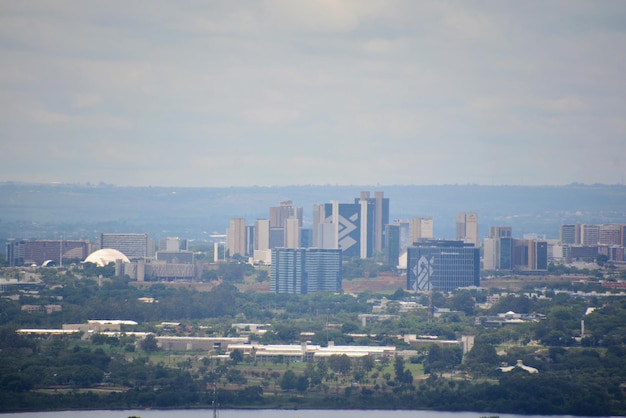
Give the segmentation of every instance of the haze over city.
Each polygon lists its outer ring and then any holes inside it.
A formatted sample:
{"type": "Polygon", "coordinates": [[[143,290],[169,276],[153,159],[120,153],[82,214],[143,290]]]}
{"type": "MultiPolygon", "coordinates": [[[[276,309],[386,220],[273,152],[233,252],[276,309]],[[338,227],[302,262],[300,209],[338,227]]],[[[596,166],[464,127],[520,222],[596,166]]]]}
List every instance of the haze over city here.
{"type": "Polygon", "coordinates": [[[626,170],[626,83],[622,74],[626,73],[626,3],[614,1],[422,2],[400,1],[360,1],[116,2],[35,1],[0,3],[0,139],[0,181],[86,183],[110,183],[122,186],[218,186],[336,184],[516,184],[623,183],[626,170]]]}

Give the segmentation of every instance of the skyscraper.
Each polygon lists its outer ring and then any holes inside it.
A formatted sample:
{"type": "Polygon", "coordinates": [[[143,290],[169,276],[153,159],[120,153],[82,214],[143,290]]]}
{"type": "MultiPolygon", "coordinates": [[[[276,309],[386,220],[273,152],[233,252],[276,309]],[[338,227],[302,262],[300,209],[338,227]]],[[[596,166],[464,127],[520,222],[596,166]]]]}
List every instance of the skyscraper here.
{"type": "Polygon", "coordinates": [[[226,247],[229,252],[229,256],[232,258],[235,254],[239,254],[242,257],[246,255],[246,227],[244,218],[231,218],[227,232],[227,236],[226,247]]]}
{"type": "Polygon", "coordinates": [[[473,244],[476,248],[480,246],[479,240],[478,227],[477,214],[472,212],[458,212],[456,219],[456,239],[464,242],[473,244]]]}
{"type": "Polygon", "coordinates": [[[297,217],[290,217],[285,222],[285,247],[294,249],[300,247],[300,223],[297,217]]]}
{"type": "Polygon", "coordinates": [[[508,226],[497,226],[495,227],[490,227],[488,236],[484,241],[484,261],[483,268],[486,270],[508,270],[512,269],[512,228],[508,226]]]}
{"type": "Polygon", "coordinates": [[[411,243],[415,243],[421,239],[434,239],[433,217],[416,217],[412,219],[411,228],[411,243]]]}
{"type": "Polygon", "coordinates": [[[269,248],[288,246],[292,248],[299,248],[299,232],[298,229],[302,227],[303,221],[303,211],[302,207],[294,207],[292,200],[285,200],[280,202],[279,206],[269,208],[270,215],[269,220],[270,233],[269,248]],[[290,223],[289,231],[287,224],[290,223]],[[296,243],[292,240],[298,239],[296,243]],[[290,242],[289,246],[287,243],[288,239],[290,242]],[[294,218],[297,222],[294,223],[294,218]]]}
{"type": "Polygon", "coordinates": [[[257,219],[255,222],[255,241],[254,250],[268,250],[270,247],[270,224],[268,219],[257,219]]]}
{"type": "Polygon", "coordinates": [[[512,244],[512,265],[513,269],[520,270],[540,271],[547,270],[547,241],[520,239],[513,239],[512,244]]]}
{"type": "Polygon", "coordinates": [[[373,229],[374,219],[373,214],[374,206],[364,199],[360,199],[358,203],[346,204],[335,201],[314,207],[314,216],[313,223],[315,238],[314,246],[321,248],[338,248],[342,250],[344,257],[352,257],[367,258],[373,256],[373,229]]]}
{"type": "Polygon", "coordinates": [[[287,219],[294,217],[298,219],[300,228],[302,226],[303,218],[303,211],[302,207],[294,207],[292,200],[285,200],[280,202],[278,207],[270,207],[270,217],[269,219],[270,223],[270,227],[277,227],[284,228],[286,223],[287,219]]]}
{"type": "Polygon", "coordinates": [[[373,219],[372,228],[372,243],[373,251],[380,252],[384,249],[385,242],[384,237],[384,231],[385,225],[389,224],[389,199],[384,197],[384,192],[380,191],[374,192],[374,198],[370,197],[370,192],[366,191],[362,191],[359,198],[355,198],[355,204],[364,201],[373,207],[369,210],[373,219]]]}
{"type": "Polygon", "coordinates": [[[400,224],[389,224],[385,226],[385,236],[386,242],[384,250],[385,260],[386,263],[392,266],[397,266],[399,262],[400,250],[400,224]]]}

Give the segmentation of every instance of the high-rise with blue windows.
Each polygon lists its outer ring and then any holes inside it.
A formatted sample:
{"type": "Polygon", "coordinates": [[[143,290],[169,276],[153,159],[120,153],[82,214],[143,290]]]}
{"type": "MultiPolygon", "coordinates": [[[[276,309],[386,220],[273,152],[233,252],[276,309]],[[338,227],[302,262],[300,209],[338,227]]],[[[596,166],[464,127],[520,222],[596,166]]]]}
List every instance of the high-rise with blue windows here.
{"type": "Polygon", "coordinates": [[[384,228],[389,222],[389,199],[383,197],[383,192],[376,192],[375,197],[371,198],[369,192],[362,192],[359,198],[355,198],[354,203],[339,203],[338,201],[314,206],[313,213],[313,246],[321,248],[341,249],[344,257],[353,258],[368,258],[373,256],[375,252],[384,250],[385,241],[384,236],[384,228]]]}
{"type": "Polygon", "coordinates": [[[270,284],[271,290],[276,293],[299,294],[304,294],[318,292],[336,292],[342,290],[342,251],[337,249],[302,248],[298,249],[284,248],[274,248],[272,252],[272,270],[270,284]]]}
{"type": "Polygon", "coordinates": [[[471,244],[460,241],[434,240],[422,240],[407,249],[407,289],[415,291],[428,291],[432,290],[449,291],[464,287],[480,286],[480,249],[471,244]]]}

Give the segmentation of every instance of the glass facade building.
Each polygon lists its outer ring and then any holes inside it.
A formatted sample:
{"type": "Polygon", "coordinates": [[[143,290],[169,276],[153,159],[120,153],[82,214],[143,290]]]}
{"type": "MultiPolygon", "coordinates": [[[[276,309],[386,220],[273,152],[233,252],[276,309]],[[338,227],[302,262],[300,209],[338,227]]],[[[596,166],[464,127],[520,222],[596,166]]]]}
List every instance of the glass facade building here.
{"type": "Polygon", "coordinates": [[[394,267],[398,265],[400,253],[400,225],[395,225],[391,224],[385,226],[385,235],[386,243],[384,248],[385,260],[386,263],[394,267]]]}
{"type": "Polygon", "coordinates": [[[407,289],[415,291],[427,291],[431,290],[450,291],[463,287],[480,286],[480,250],[471,244],[466,244],[461,241],[427,240],[422,240],[407,250],[407,289]]]}
{"type": "Polygon", "coordinates": [[[323,291],[328,292],[334,292],[342,290],[342,251],[337,249],[303,248],[299,249],[275,248],[272,252],[272,270],[270,284],[271,290],[276,293],[303,294],[323,291]]]}

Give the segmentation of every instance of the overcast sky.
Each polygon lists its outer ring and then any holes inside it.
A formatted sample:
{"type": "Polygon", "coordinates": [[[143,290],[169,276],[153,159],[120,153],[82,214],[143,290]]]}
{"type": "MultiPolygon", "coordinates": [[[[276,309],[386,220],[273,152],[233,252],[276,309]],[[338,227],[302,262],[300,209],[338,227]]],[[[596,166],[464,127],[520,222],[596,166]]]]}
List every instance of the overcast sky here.
{"type": "Polygon", "coordinates": [[[327,0],[209,1],[7,1],[0,1],[0,181],[100,183],[144,186],[222,186],[331,184],[350,185],[431,184],[514,184],[623,183],[626,176],[626,1],[613,1],[339,1],[327,0]]]}

